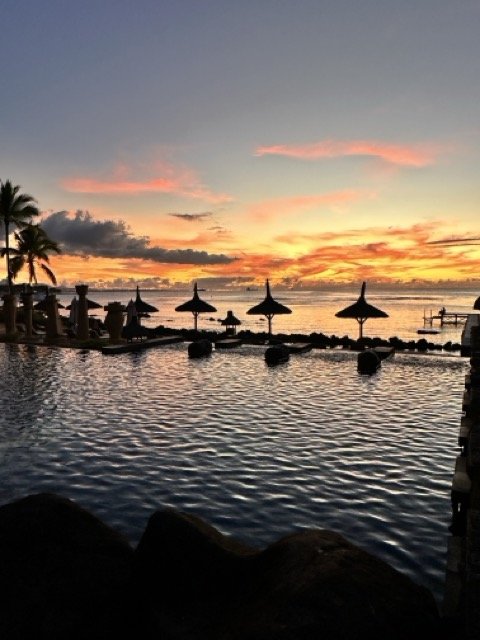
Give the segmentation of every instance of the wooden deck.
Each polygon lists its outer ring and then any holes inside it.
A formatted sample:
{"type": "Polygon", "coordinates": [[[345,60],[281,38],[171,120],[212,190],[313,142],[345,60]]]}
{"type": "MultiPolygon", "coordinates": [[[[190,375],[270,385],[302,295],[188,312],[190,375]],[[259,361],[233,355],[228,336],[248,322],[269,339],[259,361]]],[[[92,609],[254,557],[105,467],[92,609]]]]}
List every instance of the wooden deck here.
{"type": "Polygon", "coordinates": [[[395,352],[395,351],[394,347],[374,347],[372,350],[377,354],[381,361],[382,360],[383,360],[393,356],[395,352]]]}
{"type": "Polygon", "coordinates": [[[288,349],[290,354],[295,354],[308,352],[308,351],[312,350],[313,346],[311,343],[289,343],[285,345],[288,349]]]}
{"type": "Polygon", "coordinates": [[[117,344],[104,345],[101,350],[102,354],[107,355],[112,355],[129,352],[134,352],[155,347],[159,347],[183,341],[183,337],[179,335],[173,335],[171,336],[167,336],[149,339],[142,341],[128,342],[117,344]]]}
{"type": "Polygon", "coordinates": [[[243,341],[239,338],[224,338],[226,339],[221,339],[216,341],[215,344],[215,348],[218,349],[229,349],[234,348],[241,345],[243,341]]]}
{"type": "Polygon", "coordinates": [[[424,315],[424,326],[431,326],[435,323],[433,322],[438,320],[441,327],[448,324],[452,324],[456,326],[465,322],[471,314],[463,312],[457,312],[447,312],[440,314],[432,315],[432,313],[428,316],[424,315]]]}

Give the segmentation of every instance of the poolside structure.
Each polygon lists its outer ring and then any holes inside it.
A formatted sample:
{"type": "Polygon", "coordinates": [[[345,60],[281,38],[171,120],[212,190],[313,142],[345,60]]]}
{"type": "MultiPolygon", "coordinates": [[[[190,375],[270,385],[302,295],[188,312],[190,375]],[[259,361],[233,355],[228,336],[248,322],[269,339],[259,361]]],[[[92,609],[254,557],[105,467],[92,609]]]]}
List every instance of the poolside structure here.
{"type": "Polygon", "coordinates": [[[229,310],[228,309],[226,318],[221,321],[221,325],[226,327],[226,333],[231,336],[236,335],[236,327],[242,324],[240,320],[235,316],[234,317],[233,311],[229,310]]]}
{"type": "Polygon", "coordinates": [[[31,339],[33,335],[33,290],[31,287],[27,287],[20,295],[23,306],[24,312],[25,333],[27,338],[31,339]]]}
{"type": "Polygon", "coordinates": [[[102,346],[101,351],[103,355],[114,355],[129,352],[136,352],[145,350],[151,348],[164,346],[183,341],[183,337],[179,335],[173,335],[171,336],[164,336],[143,340],[139,340],[135,341],[131,340],[126,342],[114,344],[109,344],[102,346]]]}
{"type": "Polygon", "coordinates": [[[335,316],[341,318],[349,318],[356,319],[359,325],[359,339],[363,339],[363,325],[368,318],[383,318],[388,317],[388,314],[381,310],[366,302],[365,297],[366,282],[363,282],[360,295],[358,299],[355,303],[336,313],[335,316]]]}
{"type": "Polygon", "coordinates": [[[458,446],[460,450],[455,460],[450,494],[452,510],[451,522],[449,529],[451,534],[448,538],[444,600],[442,607],[444,616],[455,621],[460,637],[469,639],[478,638],[480,629],[480,610],[478,606],[480,599],[480,565],[478,561],[478,542],[480,538],[480,327],[478,314],[470,314],[464,333],[468,331],[468,344],[471,368],[465,377],[465,389],[462,402],[462,414],[458,436],[458,446]]]}
{"type": "Polygon", "coordinates": [[[266,296],[264,300],[247,311],[247,314],[252,315],[264,315],[268,321],[268,334],[271,335],[272,331],[272,318],[278,314],[288,314],[292,313],[291,309],[273,299],[270,292],[269,280],[267,278],[266,283],[266,296]]]}
{"type": "Polygon", "coordinates": [[[80,284],[75,287],[78,298],[74,297],[70,305],[65,308],[71,311],[70,317],[70,321],[72,324],[72,329],[75,333],[77,338],[81,340],[87,340],[90,334],[88,314],[89,310],[102,308],[102,305],[86,297],[88,292],[88,285],[80,284]]]}
{"type": "Polygon", "coordinates": [[[194,330],[197,331],[198,317],[200,313],[216,312],[216,308],[208,303],[199,298],[198,294],[197,283],[194,283],[194,294],[192,299],[176,307],[175,310],[177,312],[192,312],[194,319],[194,330]]]}

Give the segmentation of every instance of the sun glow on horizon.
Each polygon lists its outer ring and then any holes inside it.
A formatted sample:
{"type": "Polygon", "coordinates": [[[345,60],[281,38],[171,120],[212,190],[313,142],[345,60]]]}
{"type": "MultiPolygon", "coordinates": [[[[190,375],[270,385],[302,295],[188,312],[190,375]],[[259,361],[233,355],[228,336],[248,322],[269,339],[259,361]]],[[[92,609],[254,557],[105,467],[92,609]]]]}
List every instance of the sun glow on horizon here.
{"type": "MultiPolygon", "coordinates": [[[[126,278],[137,280],[152,279],[167,283],[189,283],[197,279],[223,279],[225,285],[248,282],[259,286],[268,277],[291,286],[319,286],[323,283],[353,283],[366,279],[387,284],[419,281],[469,280],[479,276],[480,248],[475,244],[463,243],[458,240],[441,240],[447,237],[447,229],[440,229],[437,221],[417,224],[406,227],[369,227],[336,232],[298,233],[291,232],[274,237],[269,244],[251,242],[248,251],[235,246],[235,234],[231,234],[229,242],[235,259],[225,264],[196,264],[166,263],[149,259],[125,256],[75,255],[66,253],[51,258],[52,267],[59,281],[71,284],[81,281],[109,283],[126,278]]],[[[192,241],[191,248],[208,246],[208,234],[202,234],[192,241]]],[[[179,242],[179,238],[162,242],[166,248],[172,247],[179,242]]],[[[211,250],[218,250],[222,243],[212,239],[211,250]]]]}

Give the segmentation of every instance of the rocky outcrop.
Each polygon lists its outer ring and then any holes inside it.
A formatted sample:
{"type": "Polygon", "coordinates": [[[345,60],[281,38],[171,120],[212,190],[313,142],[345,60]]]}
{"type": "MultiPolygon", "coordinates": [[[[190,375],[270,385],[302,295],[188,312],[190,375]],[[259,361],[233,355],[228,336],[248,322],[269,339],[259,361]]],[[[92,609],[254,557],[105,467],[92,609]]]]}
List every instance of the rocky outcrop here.
{"type": "Polygon", "coordinates": [[[123,538],[92,515],[68,500],[49,494],[40,494],[0,507],[0,639],[25,639],[120,638],[174,640],[351,640],[367,638],[371,640],[408,640],[419,635],[425,639],[442,637],[436,607],[431,594],[383,562],[348,542],[340,535],[328,531],[312,530],[283,538],[262,551],[250,548],[222,534],[197,518],[170,510],[157,512],[152,516],[135,552],[123,538]]]}
{"type": "Polygon", "coordinates": [[[133,551],[126,540],[95,517],[69,500],[50,494],[40,494],[0,507],[0,638],[5,640],[95,638],[121,638],[120,632],[128,625],[125,605],[133,551]]]}
{"type": "Polygon", "coordinates": [[[169,639],[183,639],[302,640],[320,638],[331,640],[361,638],[399,640],[420,636],[426,638],[440,637],[437,610],[431,594],[383,562],[348,542],[340,535],[326,531],[308,531],[286,537],[261,552],[239,545],[197,519],[174,512],[167,511],[154,513],[135,553],[135,590],[142,595],[143,601],[151,616],[152,624],[169,639]]]}

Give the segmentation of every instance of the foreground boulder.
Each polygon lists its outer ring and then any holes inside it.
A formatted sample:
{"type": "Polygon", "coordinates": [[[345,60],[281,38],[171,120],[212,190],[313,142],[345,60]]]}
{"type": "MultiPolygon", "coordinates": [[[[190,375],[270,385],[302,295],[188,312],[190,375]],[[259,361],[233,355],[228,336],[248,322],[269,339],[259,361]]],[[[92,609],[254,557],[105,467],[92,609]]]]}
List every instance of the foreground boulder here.
{"type": "Polygon", "coordinates": [[[7,640],[25,639],[120,638],[129,623],[125,612],[129,610],[125,605],[133,551],[126,540],[95,517],[69,500],[50,494],[40,494],[0,507],[0,638],[7,640]]]}
{"type": "Polygon", "coordinates": [[[386,564],[348,542],[339,535],[328,531],[312,530],[286,537],[260,552],[223,535],[199,519],[173,511],[156,512],[151,518],[135,553],[126,540],[95,517],[69,500],[51,494],[40,494],[0,507],[0,638],[5,640],[30,639],[109,639],[131,638],[137,640],[341,640],[404,640],[420,636],[426,640],[442,638],[436,607],[431,594],[386,564]]]}
{"type": "Polygon", "coordinates": [[[341,536],[332,532],[317,530],[290,535],[261,552],[239,544],[194,517],[170,511],[153,514],[135,553],[133,588],[143,608],[142,619],[149,620],[152,637],[195,640],[269,640],[346,639],[392,640],[441,637],[437,609],[431,594],[385,563],[348,542],[341,536]]]}

